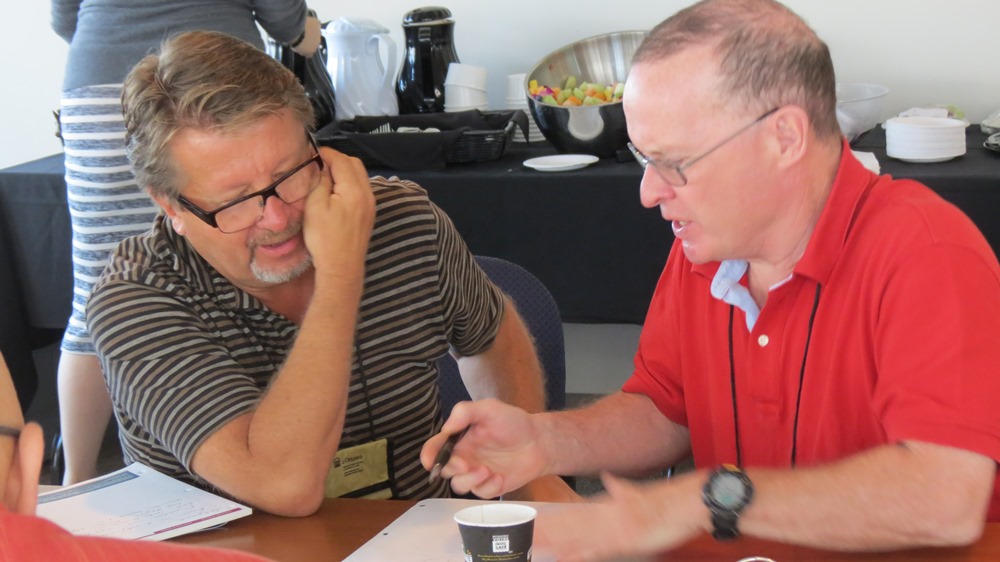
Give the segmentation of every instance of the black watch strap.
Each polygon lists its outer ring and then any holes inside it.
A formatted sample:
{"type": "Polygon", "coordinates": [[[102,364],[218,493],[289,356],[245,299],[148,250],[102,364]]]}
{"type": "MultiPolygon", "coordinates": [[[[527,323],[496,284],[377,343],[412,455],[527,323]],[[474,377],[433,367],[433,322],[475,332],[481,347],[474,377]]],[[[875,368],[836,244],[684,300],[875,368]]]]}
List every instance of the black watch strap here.
{"type": "Polygon", "coordinates": [[[737,515],[730,513],[713,513],[711,518],[713,527],[712,534],[713,538],[720,541],[728,541],[737,538],[740,534],[737,527],[737,515]]]}

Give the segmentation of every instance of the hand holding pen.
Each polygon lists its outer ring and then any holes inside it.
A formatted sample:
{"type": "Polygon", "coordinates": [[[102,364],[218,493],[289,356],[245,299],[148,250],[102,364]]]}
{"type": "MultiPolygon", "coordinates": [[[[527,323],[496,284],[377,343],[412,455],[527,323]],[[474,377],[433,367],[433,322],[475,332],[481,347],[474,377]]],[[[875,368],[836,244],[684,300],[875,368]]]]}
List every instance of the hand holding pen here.
{"type": "Polygon", "coordinates": [[[439,479],[442,468],[447,464],[450,459],[453,450],[458,442],[467,432],[470,426],[468,426],[459,432],[450,435],[435,458],[434,463],[430,470],[429,480],[433,483],[439,479]]]}
{"type": "Polygon", "coordinates": [[[480,497],[496,497],[516,489],[545,474],[549,464],[547,451],[542,448],[541,435],[534,416],[519,408],[495,399],[484,399],[470,402],[461,402],[456,405],[439,433],[425,443],[421,456],[422,465],[430,471],[432,482],[446,476],[452,491],[458,494],[472,493],[480,497]],[[453,455],[458,442],[464,440],[458,458],[453,455]]]}

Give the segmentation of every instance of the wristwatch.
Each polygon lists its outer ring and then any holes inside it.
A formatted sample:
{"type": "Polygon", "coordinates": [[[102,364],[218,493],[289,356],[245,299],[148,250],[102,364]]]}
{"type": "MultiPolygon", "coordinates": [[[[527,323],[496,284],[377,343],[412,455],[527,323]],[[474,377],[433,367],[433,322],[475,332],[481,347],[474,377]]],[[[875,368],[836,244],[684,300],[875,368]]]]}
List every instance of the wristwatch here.
{"type": "Polygon", "coordinates": [[[737,525],[738,518],[753,498],[754,490],[752,483],[745,473],[734,465],[723,464],[712,472],[702,490],[703,501],[710,511],[713,528],[712,536],[717,540],[723,541],[737,538],[740,534],[737,525]]]}

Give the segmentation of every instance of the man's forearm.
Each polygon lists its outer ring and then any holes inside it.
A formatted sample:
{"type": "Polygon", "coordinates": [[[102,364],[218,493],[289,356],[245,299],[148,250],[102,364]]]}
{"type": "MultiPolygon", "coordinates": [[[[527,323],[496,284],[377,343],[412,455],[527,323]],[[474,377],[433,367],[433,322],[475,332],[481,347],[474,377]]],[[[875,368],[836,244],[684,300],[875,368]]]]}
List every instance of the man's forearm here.
{"type": "Polygon", "coordinates": [[[231,422],[210,437],[196,452],[193,467],[197,473],[234,496],[268,511],[286,515],[304,515],[312,512],[322,500],[325,477],[338,447],[345,417],[360,289],[351,285],[323,287],[319,282],[313,298],[288,357],[254,411],[231,422]]]}
{"type": "Polygon", "coordinates": [[[543,411],[545,407],[544,374],[529,332],[508,298],[505,298],[504,315],[493,343],[489,349],[478,355],[459,358],[458,363],[463,380],[473,399],[495,398],[531,412],[543,411]]]}
{"type": "Polygon", "coordinates": [[[540,414],[535,421],[544,442],[543,447],[549,454],[549,474],[576,475],[591,475],[604,470],[618,475],[643,476],[665,469],[689,455],[690,443],[688,430],[664,417],[649,398],[642,395],[617,392],[578,410],[540,414]]]}
{"type": "Polygon", "coordinates": [[[978,538],[982,530],[995,476],[995,463],[990,459],[967,451],[936,445],[913,443],[881,446],[829,465],[800,470],[747,470],[756,490],[755,499],[740,518],[740,532],[768,539],[836,550],[879,550],[924,545],[936,546],[966,544],[978,538]]]}
{"type": "MultiPolygon", "coordinates": [[[[913,442],[903,446],[888,445],[869,450],[838,462],[806,469],[746,469],[755,489],[752,501],[738,518],[738,529],[742,535],[830,550],[851,551],[875,551],[927,546],[949,546],[970,544],[981,535],[995,476],[995,462],[986,457],[948,447],[913,442]]],[[[585,509],[571,512],[558,520],[558,538],[569,549],[613,527],[619,531],[605,538],[612,552],[627,554],[647,554],[669,550],[712,529],[711,516],[701,497],[710,470],[703,468],[665,480],[638,484],[612,478],[605,480],[610,497],[600,504],[612,506],[608,509],[585,509]]]]}
{"type": "Polygon", "coordinates": [[[352,298],[321,297],[318,290],[286,360],[255,411],[251,428],[260,428],[262,438],[256,443],[252,432],[249,447],[254,454],[266,454],[277,460],[290,456],[299,460],[314,460],[324,475],[337,449],[345,416],[353,350],[358,301],[352,298]],[[302,451],[303,446],[311,447],[313,451],[302,451]]]}

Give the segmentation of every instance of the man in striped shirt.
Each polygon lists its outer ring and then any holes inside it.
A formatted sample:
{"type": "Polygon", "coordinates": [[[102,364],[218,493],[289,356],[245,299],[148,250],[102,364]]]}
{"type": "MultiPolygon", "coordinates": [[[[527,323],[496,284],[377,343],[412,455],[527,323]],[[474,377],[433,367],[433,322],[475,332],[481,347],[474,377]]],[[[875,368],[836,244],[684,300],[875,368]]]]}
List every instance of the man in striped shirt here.
{"type": "MultiPolygon", "coordinates": [[[[421,444],[441,427],[435,360],[452,349],[472,397],[493,396],[534,411],[544,407],[540,367],[527,331],[509,301],[480,270],[448,219],[413,182],[369,177],[359,161],[328,149],[317,149],[308,132],[313,122],[312,108],[296,78],[280,64],[241,41],[216,33],[195,31],[172,38],[133,69],[125,83],[123,101],[130,157],[138,180],[163,210],[151,231],[121,243],[88,303],[88,318],[115,407],[125,457],[202,486],[213,488],[267,511],[292,516],[314,513],[325,495],[380,493],[412,498],[448,495],[445,483],[430,482],[418,459],[421,444]],[[372,477],[364,486],[345,489],[344,482],[360,473],[372,477]]],[[[574,496],[561,480],[550,478],[530,485],[526,497],[553,499],[574,496]]]]}

